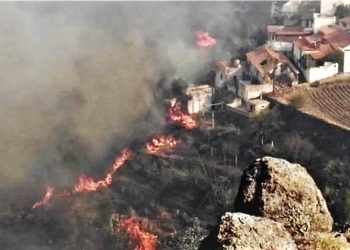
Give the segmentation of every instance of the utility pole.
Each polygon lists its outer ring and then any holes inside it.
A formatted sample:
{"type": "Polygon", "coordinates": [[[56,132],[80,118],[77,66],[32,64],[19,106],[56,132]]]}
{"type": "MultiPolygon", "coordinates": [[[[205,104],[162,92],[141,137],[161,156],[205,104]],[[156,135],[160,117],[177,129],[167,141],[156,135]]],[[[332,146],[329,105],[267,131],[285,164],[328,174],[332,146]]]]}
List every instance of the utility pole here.
{"type": "Polygon", "coordinates": [[[215,128],[215,114],[213,110],[212,113],[212,128],[215,128]]]}

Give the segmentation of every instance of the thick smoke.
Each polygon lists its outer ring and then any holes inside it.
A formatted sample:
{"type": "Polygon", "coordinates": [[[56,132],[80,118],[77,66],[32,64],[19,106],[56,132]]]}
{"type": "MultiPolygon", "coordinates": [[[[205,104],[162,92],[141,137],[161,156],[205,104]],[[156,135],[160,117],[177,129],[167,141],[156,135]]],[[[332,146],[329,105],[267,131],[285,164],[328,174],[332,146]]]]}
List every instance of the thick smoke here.
{"type": "Polygon", "coordinates": [[[37,182],[35,186],[36,190],[46,183],[71,183],[75,175],[85,170],[105,156],[111,145],[118,145],[117,138],[122,141],[131,138],[144,136],[146,132],[157,130],[163,123],[162,107],[154,105],[154,93],[161,75],[167,75],[169,79],[180,76],[189,82],[194,81],[205,63],[220,57],[230,57],[235,54],[235,49],[248,42],[247,36],[266,23],[269,3],[258,2],[245,4],[236,2],[194,3],[117,3],[78,3],[58,2],[56,3],[0,3],[0,112],[1,116],[0,133],[0,189],[5,190],[5,186],[13,187],[25,183],[37,182]],[[208,30],[218,41],[218,46],[210,50],[200,50],[195,47],[195,31],[200,29],[208,30]],[[147,113],[147,122],[140,122],[147,113]]]}

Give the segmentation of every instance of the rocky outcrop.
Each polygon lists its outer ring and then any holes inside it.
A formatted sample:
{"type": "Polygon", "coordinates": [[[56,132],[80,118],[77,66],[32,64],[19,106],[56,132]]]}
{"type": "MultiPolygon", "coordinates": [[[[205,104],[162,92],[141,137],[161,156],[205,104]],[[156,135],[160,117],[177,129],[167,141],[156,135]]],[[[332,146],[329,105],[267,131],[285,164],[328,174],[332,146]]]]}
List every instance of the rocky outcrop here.
{"type": "Polygon", "coordinates": [[[269,249],[292,250],[297,250],[296,246],[290,234],[285,229],[282,224],[266,218],[258,217],[240,213],[227,213],[221,217],[218,236],[218,241],[222,246],[223,249],[227,250],[234,249],[238,250],[259,249],[269,249]]]}
{"type": "Polygon", "coordinates": [[[272,219],[283,224],[288,231],[293,235],[304,235],[310,232],[330,232],[332,229],[333,220],[328,209],[325,201],[320,191],[312,178],[307,172],[305,168],[298,164],[292,164],[285,160],[269,157],[265,157],[255,161],[248,169],[244,171],[234,205],[236,211],[272,219]]]}
{"type": "Polygon", "coordinates": [[[347,241],[346,237],[342,234],[338,233],[319,233],[315,232],[317,233],[311,233],[305,236],[297,236],[293,239],[297,243],[298,250],[309,250],[313,249],[318,250],[348,250],[350,249],[350,245],[347,241]]]}
{"type": "Polygon", "coordinates": [[[266,157],[255,161],[249,168],[244,171],[234,205],[236,213],[226,213],[221,219],[219,225],[214,228],[211,233],[202,243],[200,249],[216,250],[223,249],[231,250],[236,249],[270,249],[279,250],[290,249],[307,250],[311,249],[322,250],[341,250],[350,249],[350,245],[342,234],[331,232],[333,220],[329,212],[325,201],[320,191],[312,178],[303,167],[298,164],[294,164],[282,159],[266,157]]]}

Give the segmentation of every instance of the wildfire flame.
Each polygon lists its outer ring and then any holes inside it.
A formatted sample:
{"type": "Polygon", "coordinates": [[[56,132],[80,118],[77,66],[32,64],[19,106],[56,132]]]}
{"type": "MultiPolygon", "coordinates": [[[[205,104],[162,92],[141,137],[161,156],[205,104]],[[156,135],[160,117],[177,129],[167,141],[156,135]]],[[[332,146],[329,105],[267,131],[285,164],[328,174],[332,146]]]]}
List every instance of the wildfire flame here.
{"type": "Polygon", "coordinates": [[[165,149],[169,149],[173,148],[177,146],[178,142],[175,137],[171,135],[165,136],[157,135],[150,139],[150,141],[146,142],[145,145],[145,149],[147,153],[154,154],[159,152],[165,149]]]}
{"type": "Polygon", "coordinates": [[[44,197],[40,200],[34,203],[32,207],[33,209],[39,206],[41,206],[50,202],[50,201],[53,197],[54,192],[54,188],[49,186],[46,189],[46,191],[44,197]]]}
{"type": "Polygon", "coordinates": [[[40,200],[34,203],[32,209],[36,208],[36,207],[48,204],[52,199],[70,196],[77,193],[86,192],[92,192],[97,190],[100,188],[109,186],[112,182],[112,178],[116,171],[123,166],[126,161],[131,157],[131,149],[125,148],[116,158],[114,163],[110,169],[107,173],[104,178],[95,181],[93,178],[83,174],[79,176],[77,182],[72,191],[65,191],[61,193],[54,194],[54,188],[50,187],[47,187],[44,197],[40,200]]]}
{"type": "Polygon", "coordinates": [[[119,156],[117,156],[113,165],[107,173],[105,177],[102,179],[96,181],[91,177],[84,175],[84,174],[78,177],[78,179],[77,183],[74,187],[73,193],[87,192],[91,192],[95,191],[100,188],[109,186],[112,182],[112,178],[116,171],[123,166],[126,161],[130,158],[131,154],[131,150],[129,149],[124,149],[119,156]]]}
{"type": "Polygon", "coordinates": [[[215,46],[217,41],[216,40],[216,39],[210,36],[208,32],[203,31],[199,31],[195,33],[196,37],[196,44],[198,48],[210,48],[215,46]]]}
{"type": "Polygon", "coordinates": [[[130,236],[131,240],[137,242],[138,244],[134,250],[155,250],[156,248],[157,241],[157,237],[151,233],[145,232],[141,229],[139,220],[135,217],[131,217],[126,219],[122,219],[119,224],[119,226],[127,231],[130,236]]]}
{"type": "Polygon", "coordinates": [[[197,125],[195,120],[189,115],[184,113],[181,109],[181,104],[175,97],[168,102],[168,110],[167,119],[170,121],[178,123],[185,128],[185,129],[190,130],[196,127],[197,125]]]}

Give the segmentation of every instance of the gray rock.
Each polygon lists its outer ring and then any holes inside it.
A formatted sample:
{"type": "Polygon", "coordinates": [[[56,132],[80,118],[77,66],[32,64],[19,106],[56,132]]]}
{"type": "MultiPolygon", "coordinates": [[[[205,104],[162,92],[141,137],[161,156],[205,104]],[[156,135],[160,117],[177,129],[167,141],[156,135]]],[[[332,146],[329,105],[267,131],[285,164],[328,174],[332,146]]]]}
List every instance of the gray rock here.
{"type": "Polygon", "coordinates": [[[282,224],[266,218],[257,217],[241,213],[231,213],[227,212],[221,218],[219,226],[218,241],[224,250],[249,250],[253,249],[260,250],[258,249],[293,250],[297,250],[296,246],[291,236],[287,231],[282,224]]]}
{"type": "Polygon", "coordinates": [[[255,161],[249,168],[244,171],[234,206],[235,206],[235,211],[263,217],[282,223],[292,236],[299,235],[305,235],[309,232],[330,232],[332,229],[333,220],[330,214],[325,201],[320,191],[312,178],[303,167],[298,164],[292,164],[285,160],[271,157],[265,157],[255,161]]]}

